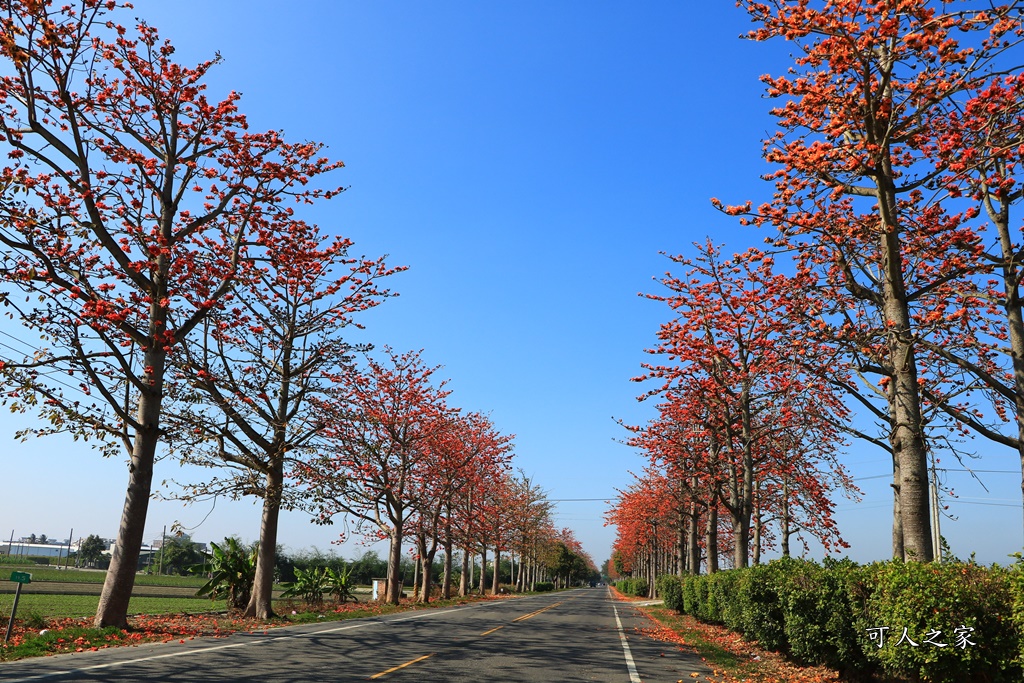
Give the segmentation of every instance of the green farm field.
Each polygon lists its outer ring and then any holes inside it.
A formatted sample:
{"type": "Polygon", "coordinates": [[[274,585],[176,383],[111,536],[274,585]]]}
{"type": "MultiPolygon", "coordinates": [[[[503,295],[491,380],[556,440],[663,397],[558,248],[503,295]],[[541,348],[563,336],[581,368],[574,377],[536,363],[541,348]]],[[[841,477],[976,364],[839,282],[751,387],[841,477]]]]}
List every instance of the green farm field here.
{"type": "MultiPolygon", "coordinates": [[[[58,569],[54,567],[50,567],[34,565],[1,565],[0,570],[0,580],[8,580],[12,571],[27,572],[31,574],[33,582],[93,583],[102,584],[105,578],[106,572],[99,570],[58,569]]],[[[137,574],[135,580],[135,585],[144,585],[199,588],[207,581],[201,576],[181,576],[137,574]]]]}
{"type": "MultiPolygon", "coordinates": [[[[24,594],[19,599],[17,617],[22,620],[32,615],[44,618],[87,617],[95,615],[100,596],[77,595],[24,594]]],[[[227,610],[225,600],[212,601],[205,598],[170,598],[136,597],[131,599],[129,606],[129,614],[191,614],[207,612],[222,612],[227,610]]],[[[0,594],[0,615],[5,621],[9,618],[14,599],[14,594],[0,594]]]]}

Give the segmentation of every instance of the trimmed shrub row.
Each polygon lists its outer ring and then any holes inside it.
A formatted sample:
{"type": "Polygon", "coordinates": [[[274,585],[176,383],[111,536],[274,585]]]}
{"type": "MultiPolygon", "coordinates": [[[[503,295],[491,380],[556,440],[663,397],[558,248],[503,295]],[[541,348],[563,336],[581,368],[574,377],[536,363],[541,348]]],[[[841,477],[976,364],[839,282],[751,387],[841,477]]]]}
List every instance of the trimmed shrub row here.
{"type": "Polygon", "coordinates": [[[769,649],[779,651],[802,663],[828,665],[850,678],[862,677],[880,672],[893,679],[933,683],[1021,681],[1024,658],[1024,563],[1011,568],[958,563],[930,564],[893,561],[861,566],[849,560],[816,562],[786,558],[764,565],[700,576],[660,576],[657,585],[667,607],[708,622],[722,624],[769,649]]]}
{"type": "Polygon", "coordinates": [[[618,581],[615,585],[616,589],[622,593],[627,595],[640,596],[646,596],[649,592],[649,585],[647,580],[643,578],[626,578],[618,581]]]}

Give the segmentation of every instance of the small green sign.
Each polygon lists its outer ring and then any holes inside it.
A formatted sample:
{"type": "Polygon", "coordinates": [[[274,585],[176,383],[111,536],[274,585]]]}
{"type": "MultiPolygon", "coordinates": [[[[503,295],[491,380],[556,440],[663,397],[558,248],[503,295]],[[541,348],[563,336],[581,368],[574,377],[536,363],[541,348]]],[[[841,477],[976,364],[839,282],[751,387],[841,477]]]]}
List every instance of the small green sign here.
{"type": "Polygon", "coordinates": [[[11,573],[10,581],[22,584],[26,584],[31,583],[31,574],[26,572],[16,572],[11,573]]]}

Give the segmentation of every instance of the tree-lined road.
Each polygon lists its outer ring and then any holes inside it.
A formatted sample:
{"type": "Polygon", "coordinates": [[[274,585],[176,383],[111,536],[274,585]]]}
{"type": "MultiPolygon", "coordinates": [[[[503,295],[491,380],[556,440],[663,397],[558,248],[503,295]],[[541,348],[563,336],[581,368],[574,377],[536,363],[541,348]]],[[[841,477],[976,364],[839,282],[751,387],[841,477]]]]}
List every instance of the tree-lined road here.
{"type": "Polygon", "coordinates": [[[236,634],[227,639],[190,641],[57,656],[0,665],[0,678],[8,683],[35,681],[173,682],[188,681],[516,681],[622,681],[627,683],[692,680],[690,673],[706,674],[711,672],[697,656],[682,652],[675,646],[636,633],[636,628],[650,628],[651,622],[630,605],[614,599],[607,590],[584,589],[554,594],[480,603],[464,607],[401,613],[385,617],[276,629],[263,633],[236,634]]]}

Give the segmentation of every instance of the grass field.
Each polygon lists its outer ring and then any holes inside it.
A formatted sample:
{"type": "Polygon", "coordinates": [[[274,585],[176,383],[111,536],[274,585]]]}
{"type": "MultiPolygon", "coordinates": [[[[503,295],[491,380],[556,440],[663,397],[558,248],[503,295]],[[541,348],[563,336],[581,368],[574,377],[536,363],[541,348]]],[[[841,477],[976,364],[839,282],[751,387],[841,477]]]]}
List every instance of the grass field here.
{"type": "MultiPolygon", "coordinates": [[[[23,594],[19,600],[17,617],[23,619],[31,615],[46,618],[79,617],[94,616],[100,596],[23,594]]],[[[129,606],[129,614],[143,614],[196,613],[227,610],[226,601],[214,601],[204,598],[162,598],[136,597],[131,599],[129,606]]],[[[5,621],[9,618],[14,596],[10,594],[0,595],[0,615],[5,621]]]]}
{"type": "MultiPolygon", "coordinates": [[[[0,569],[0,580],[8,580],[12,571],[27,572],[31,574],[33,582],[53,581],[75,583],[103,583],[106,573],[105,571],[70,569],[66,570],[36,565],[2,565],[0,569]]],[[[206,582],[205,578],[198,576],[180,576],[136,574],[135,585],[152,585],[182,587],[200,587],[206,582]]]]}

